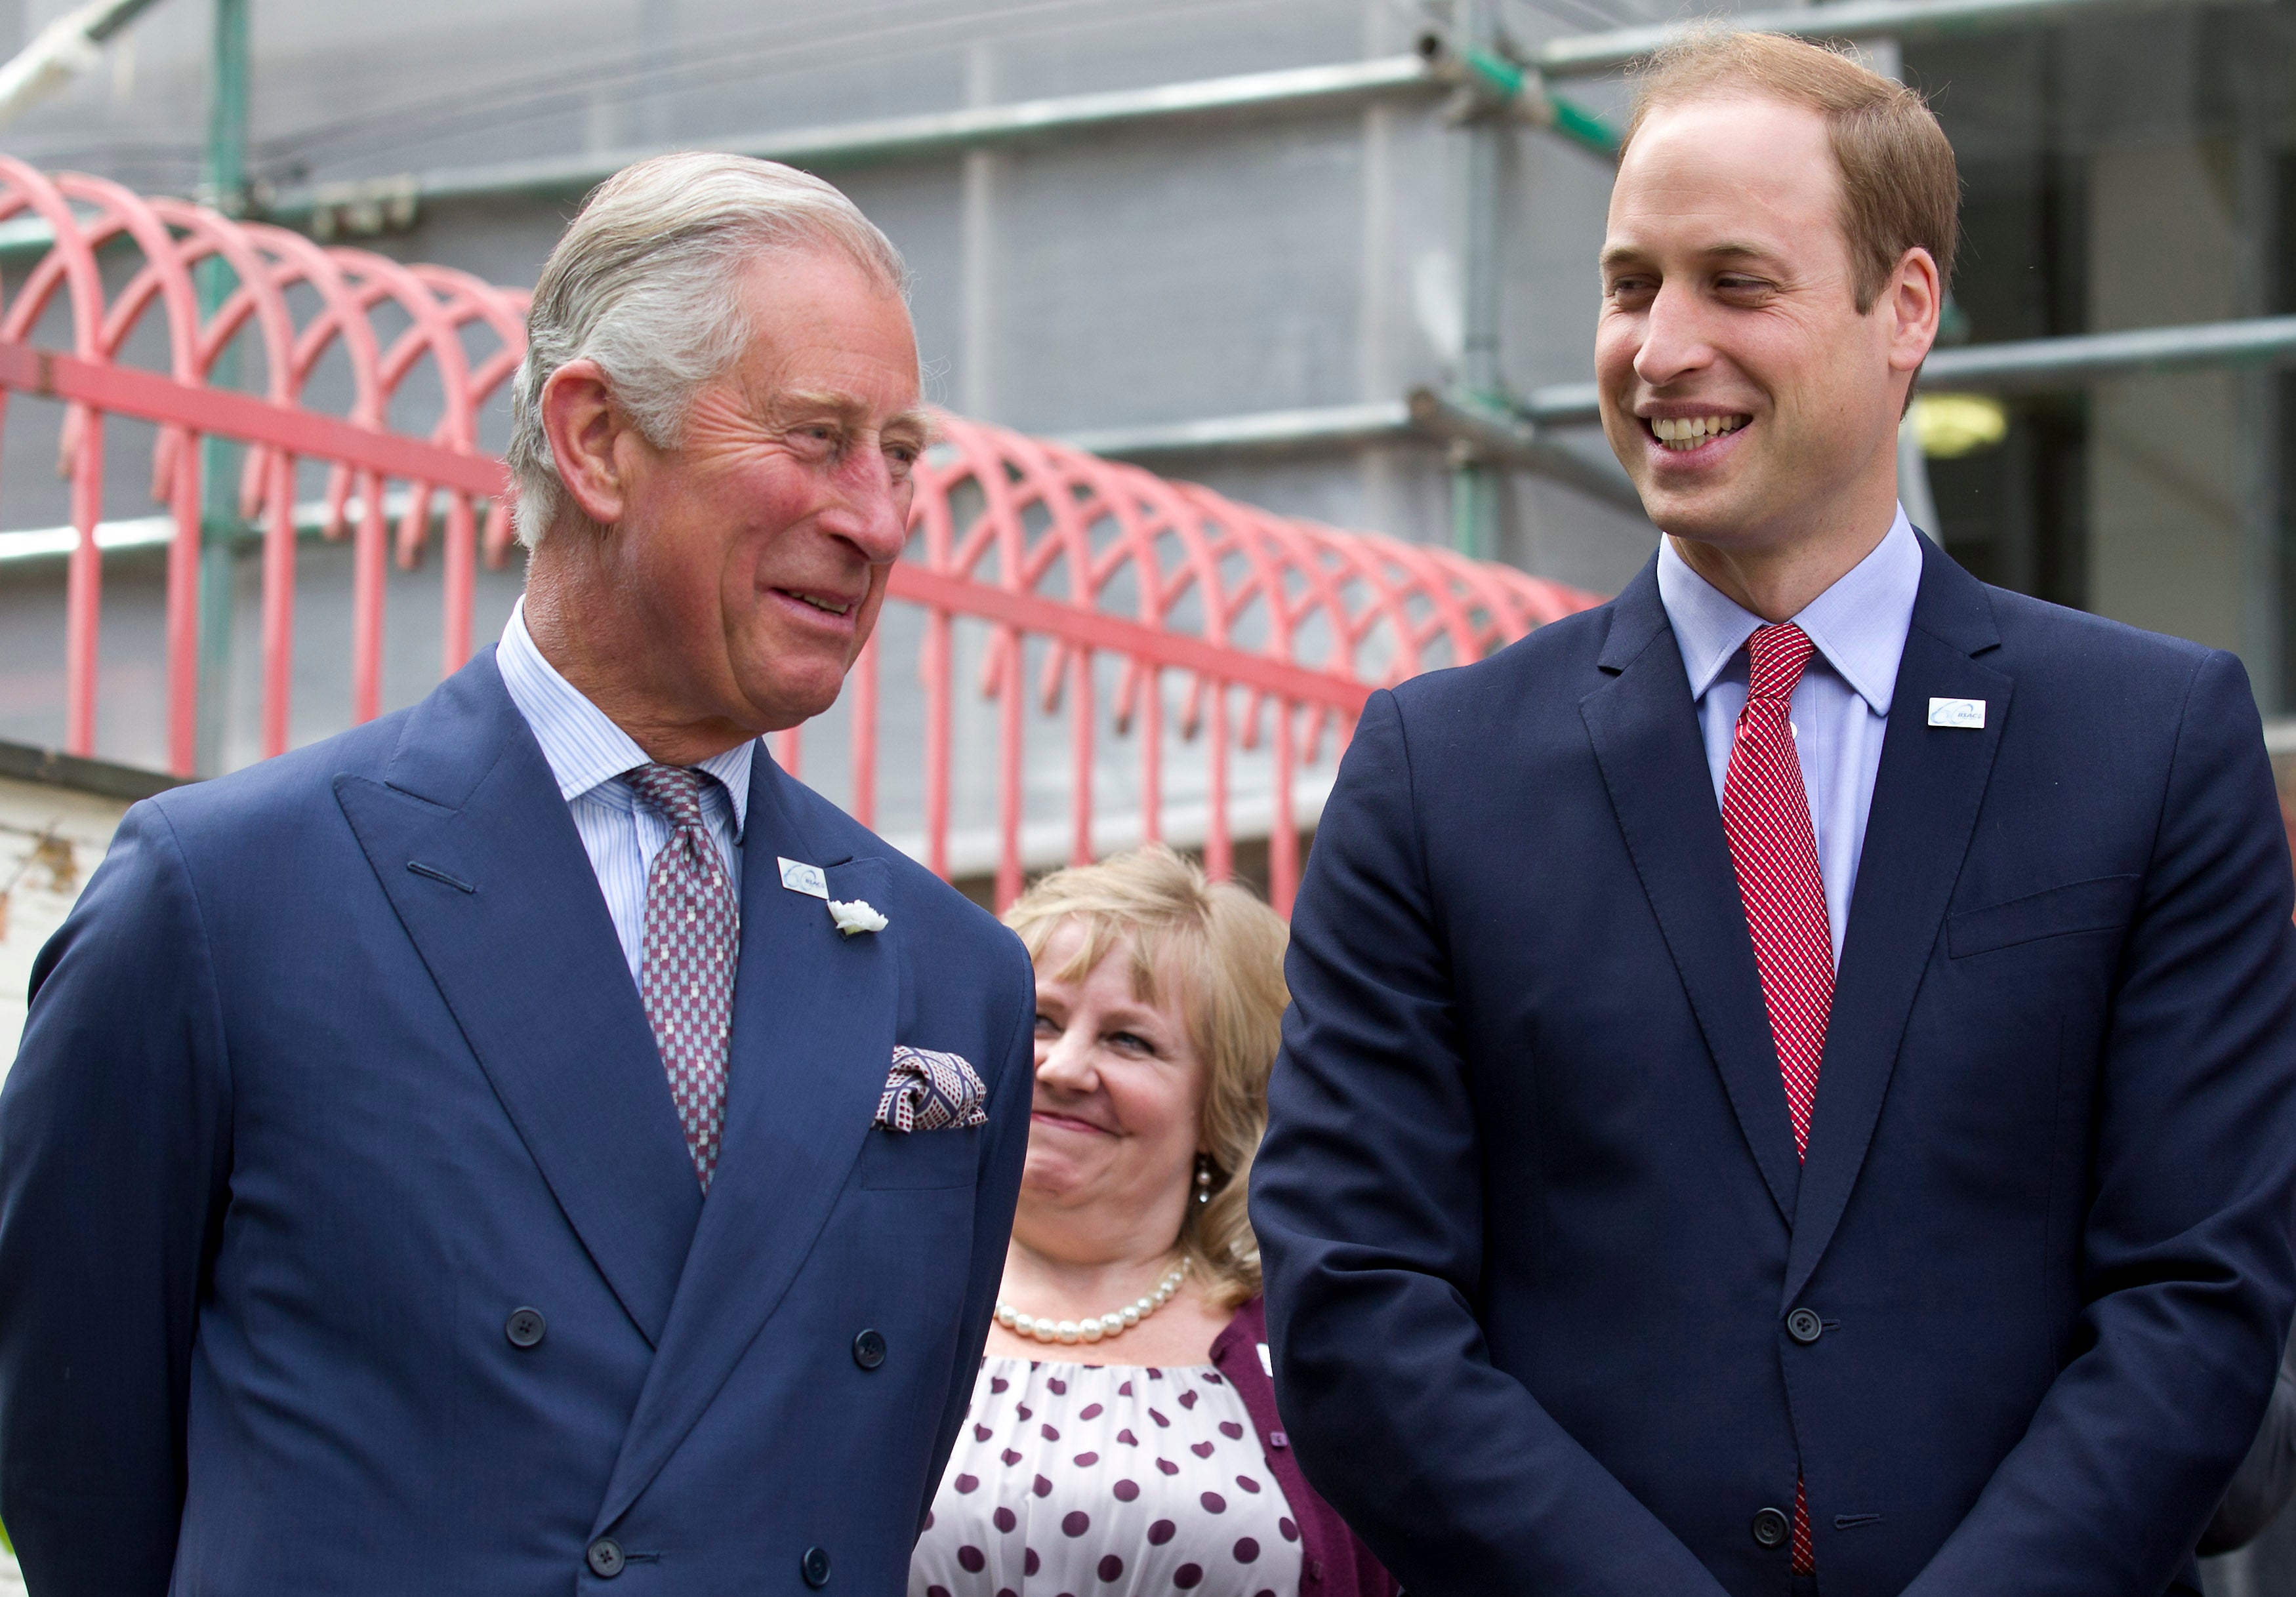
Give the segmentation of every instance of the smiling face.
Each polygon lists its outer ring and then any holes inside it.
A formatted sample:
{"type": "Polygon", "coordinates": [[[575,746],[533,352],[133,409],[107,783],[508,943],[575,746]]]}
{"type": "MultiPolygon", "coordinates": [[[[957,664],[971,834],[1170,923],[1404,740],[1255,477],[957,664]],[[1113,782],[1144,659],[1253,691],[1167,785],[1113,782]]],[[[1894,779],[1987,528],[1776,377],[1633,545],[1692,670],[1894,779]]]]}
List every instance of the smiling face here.
{"type": "MultiPolygon", "coordinates": [[[[1908,299],[1906,262],[1865,314],[1855,304],[1853,265],[1841,224],[1840,176],[1818,111],[1767,99],[1707,98],[1660,107],[1640,126],[1621,163],[1610,209],[1595,352],[1603,425],[1654,523],[1677,536],[1744,550],[1779,549],[1828,534],[1844,519],[1885,529],[1895,496],[1895,434],[1905,389],[1934,333],[1934,306],[1923,311],[1917,281],[1908,299]]],[[[1914,250],[1913,276],[1921,278],[1927,252],[1914,250]]]]}
{"type": "Polygon", "coordinates": [[[877,618],[891,567],[905,544],[914,466],[927,442],[930,425],[920,407],[918,356],[906,305],[861,268],[837,254],[816,250],[766,257],[740,283],[752,336],[742,356],[693,398],[677,446],[657,451],[629,428],[616,441],[622,497],[610,535],[616,590],[642,611],[626,630],[645,640],[650,660],[627,662],[666,720],[722,727],[737,738],[795,725],[829,708],[877,618]]]}
{"type": "Polygon", "coordinates": [[[1038,1252],[1057,1258],[1076,1251],[1062,1238],[1105,1237],[1112,1229],[1137,1232],[1143,1253],[1168,1246],[1178,1234],[1191,1188],[1207,1077],[1168,979],[1152,1003],[1134,995],[1131,942],[1120,939],[1081,978],[1067,980],[1056,975],[1076,954],[1085,932],[1072,921],[1054,930],[1037,962],[1036,1089],[1016,1237],[1038,1252]]]}

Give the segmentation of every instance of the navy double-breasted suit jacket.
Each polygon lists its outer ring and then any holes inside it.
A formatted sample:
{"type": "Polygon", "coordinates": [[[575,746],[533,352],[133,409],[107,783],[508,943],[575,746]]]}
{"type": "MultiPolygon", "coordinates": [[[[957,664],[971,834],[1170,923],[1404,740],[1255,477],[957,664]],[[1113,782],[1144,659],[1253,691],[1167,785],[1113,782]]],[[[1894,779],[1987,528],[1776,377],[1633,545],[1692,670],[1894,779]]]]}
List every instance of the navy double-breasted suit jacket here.
{"type": "Polygon", "coordinates": [[[1615,602],[1544,628],[1486,662],[1414,680],[1370,701],[1319,829],[1294,916],[1289,1016],[1250,1203],[1265,1259],[1279,1398],[1305,1470],[1416,1597],[1503,1592],[1785,1597],[1791,1560],[1780,1532],[1804,1479],[1824,1597],[2155,1597],[2191,1575],[2191,1549],[2259,1425],[2296,1295],[2296,954],[2289,856],[2249,688],[2232,657],[1984,587],[1930,545],[1895,692],[1830,1018],[1806,1164],[1798,1162],[1750,939],[1680,656],[1649,569],[1615,602]],[[1985,700],[1982,729],[1927,725],[1931,697],[1985,700]]]}
{"type": "Polygon", "coordinates": [[[715,1595],[807,1592],[807,1560],[840,1593],[894,1594],[968,1397],[1001,1266],[1027,1139],[1032,971],[1017,938],[763,758],[756,760],[742,848],[741,941],[722,1156],[703,1200],[636,991],[569,810],[487,651],[417,707],[318,746],[136,806],[70,920],[39,959],[24,1044],[0,1100],[0,1511],[40,1597],[282,1597],[282,1593],[715,1595]],[[988,1126],[898,1134],[872,1126],[896,1042],[963,1054],[988,1083],[988,1126]],[[877,934],[840,937],[821,901],[780,886],[777,856],[823,865],[833,897],[868,900],[890,921],[877,934]]]}

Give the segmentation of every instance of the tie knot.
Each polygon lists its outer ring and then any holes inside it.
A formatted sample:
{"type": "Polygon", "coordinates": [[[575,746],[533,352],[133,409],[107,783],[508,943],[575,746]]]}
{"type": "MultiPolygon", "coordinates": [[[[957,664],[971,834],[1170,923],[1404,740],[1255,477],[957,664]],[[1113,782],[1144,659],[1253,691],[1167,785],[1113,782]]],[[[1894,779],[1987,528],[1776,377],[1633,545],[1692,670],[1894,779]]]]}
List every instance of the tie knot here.
{"type": "Polygon", "coordinates": [[[701,770],[656,763],[636,767],[622,774],[640,800],[660,814],[675,829],[699,828],[703,824],[701,798],[704,788],[713,778],[701,770]]]}
{"type": "Polygon", "coordinates": [[[1749,699],[1789,700],[1815,651],[1808,635],[1794,623],[1766,625],[1754,630],[1749,640],[1749,699]]]}

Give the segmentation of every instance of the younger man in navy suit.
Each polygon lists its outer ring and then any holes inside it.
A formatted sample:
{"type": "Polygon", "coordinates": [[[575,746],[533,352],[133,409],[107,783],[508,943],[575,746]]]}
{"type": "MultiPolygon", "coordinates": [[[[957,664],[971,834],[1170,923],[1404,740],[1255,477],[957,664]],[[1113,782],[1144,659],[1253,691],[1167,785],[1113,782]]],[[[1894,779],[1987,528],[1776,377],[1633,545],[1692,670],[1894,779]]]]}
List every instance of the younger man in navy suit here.
{"type": "Polygon", "coordinates": [[[1665,536],[1654,561],[1612,604],[1548,627],[1494,659],[1373,696],[1324,817],[1295,913],[1287,1034],[1253,1185],[1281,1403],[1305,1470],[1416,1597],[1550,1591],[1580,1596],[2151,1597],[2198,1587],[2191,1552],[2258,1427],[2296,1299],[2296,970],[2290,864],[2249,686],[2234,658],[1982,586],[1907,524],[1895,500],[1895,430],[1937,324],[1954,252],[1957,183],[1944,134],[1913,93],[1812,45],[1741,35],[1692,44],[1644,78],[1611,206],[1595,353],[1605,431],[1665,536]]]}

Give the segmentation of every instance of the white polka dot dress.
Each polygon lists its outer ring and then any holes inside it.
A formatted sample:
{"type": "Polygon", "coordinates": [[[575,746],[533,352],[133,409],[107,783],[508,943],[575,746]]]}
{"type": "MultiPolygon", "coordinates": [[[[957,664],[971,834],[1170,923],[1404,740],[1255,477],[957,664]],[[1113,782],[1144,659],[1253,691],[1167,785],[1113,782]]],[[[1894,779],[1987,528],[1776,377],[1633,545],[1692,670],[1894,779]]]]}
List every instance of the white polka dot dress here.
{"type": "Polygon", "coordinates": [[[996,1357],[984,1359],[969,1413],[911,1563],[908,1597],[1298,1597],[1303,1560],[1299,1531],[1241,1398],[1212,1365],[1166,1368],[1097,1366],[996,1357]]]}

